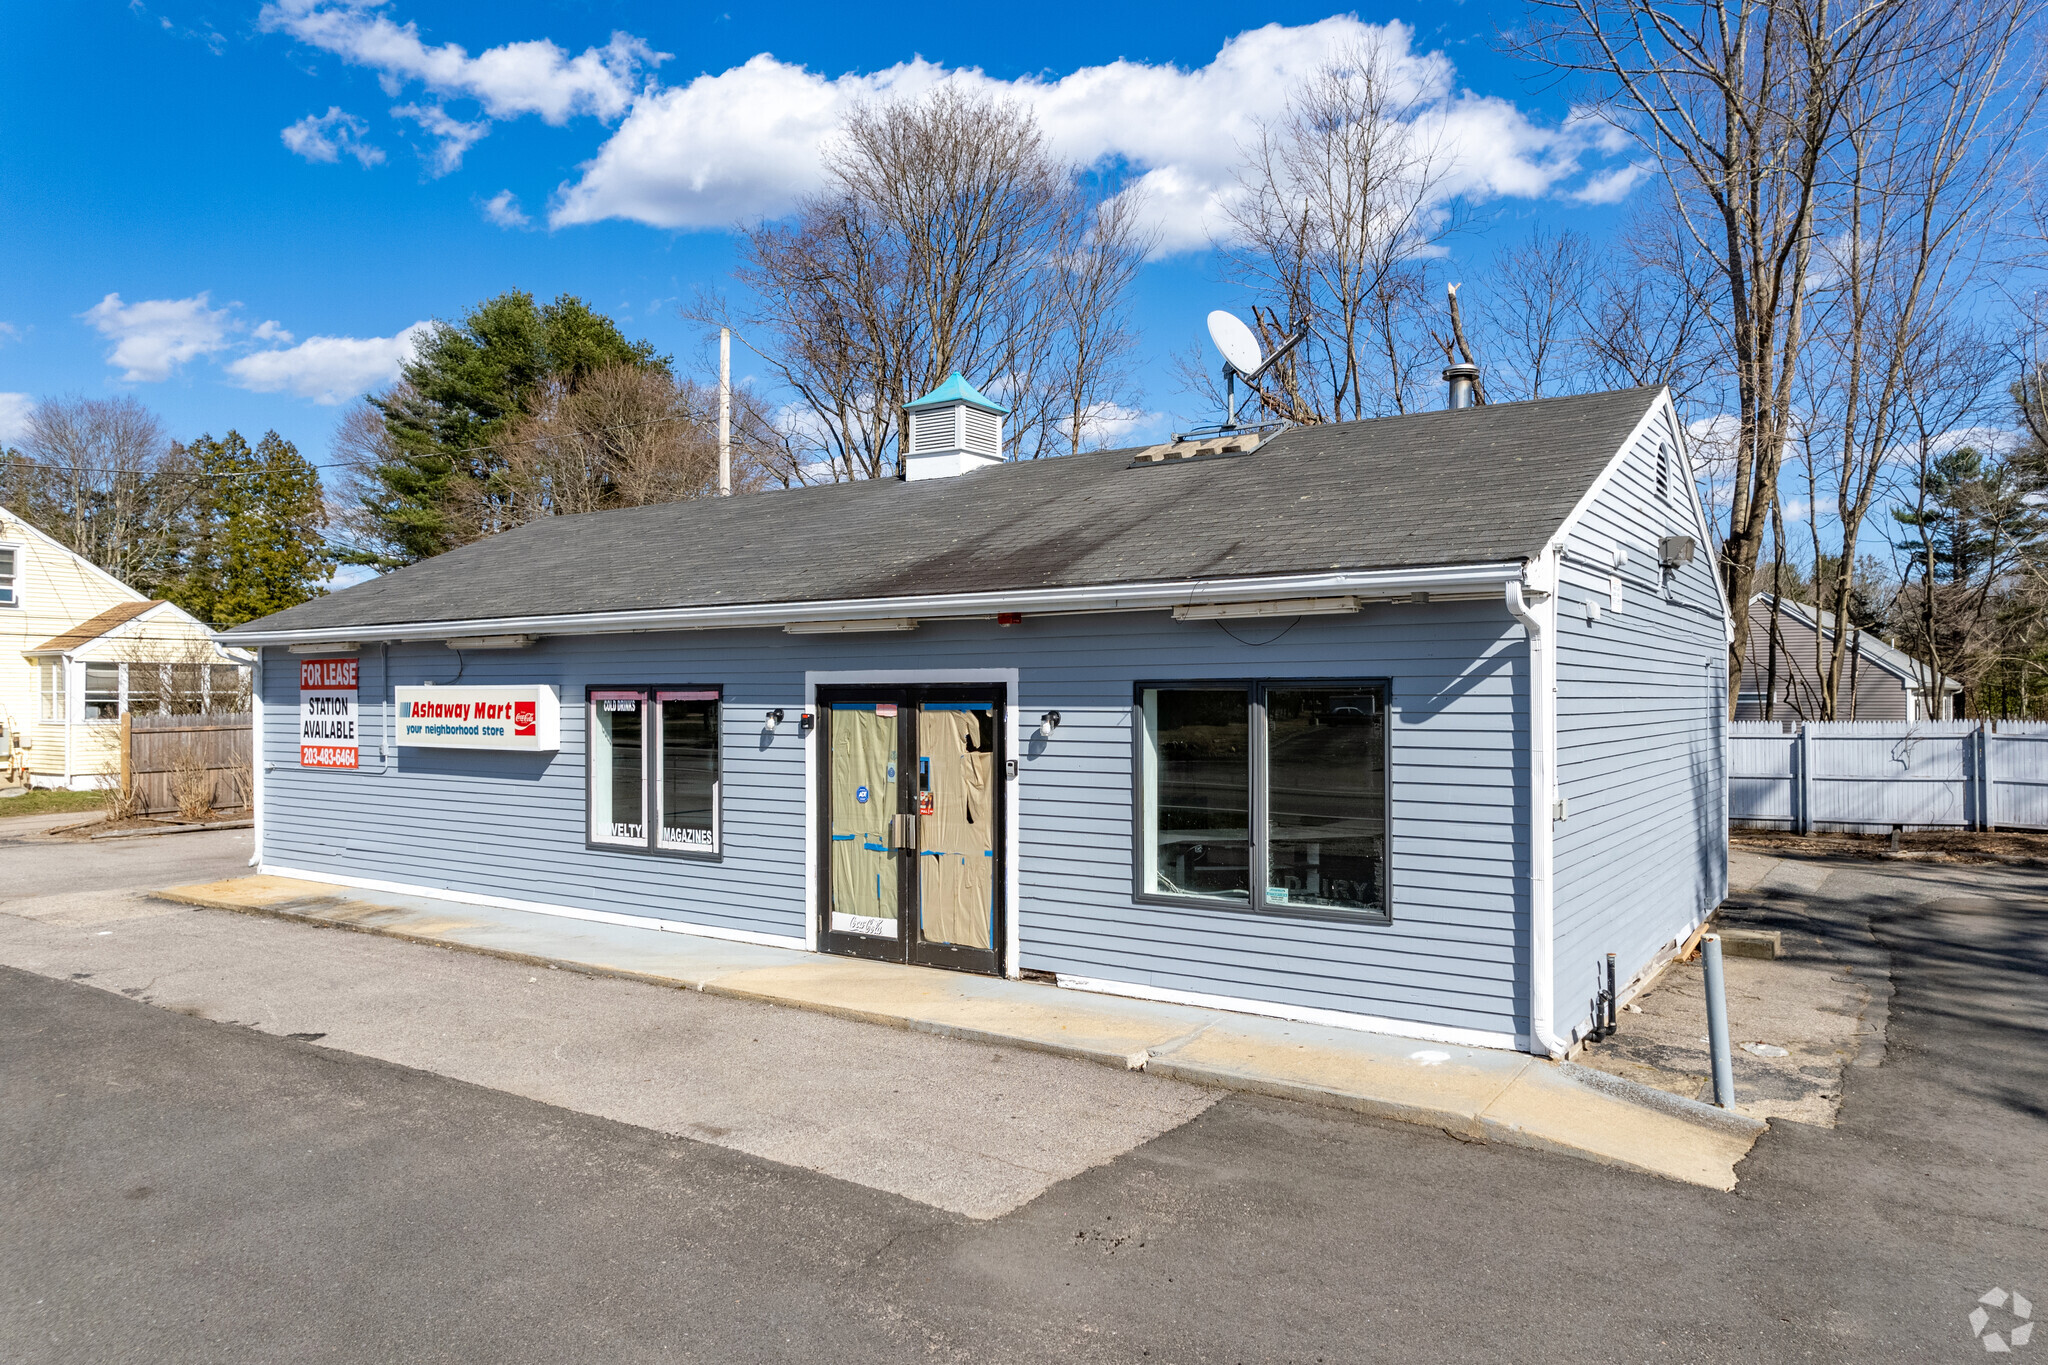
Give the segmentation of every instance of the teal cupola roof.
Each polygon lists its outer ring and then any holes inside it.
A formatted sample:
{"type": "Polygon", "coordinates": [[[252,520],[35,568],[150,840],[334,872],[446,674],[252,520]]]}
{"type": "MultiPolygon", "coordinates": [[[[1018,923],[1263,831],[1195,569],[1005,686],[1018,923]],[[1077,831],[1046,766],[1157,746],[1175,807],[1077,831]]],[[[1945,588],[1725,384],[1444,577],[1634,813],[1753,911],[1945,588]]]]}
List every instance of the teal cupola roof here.
{"type": "Polygon", "coordinates": [[[980,393],[956,371],[937,389],[905,406],[899,466],[902,478],[916,480],[962,474],[1003,462],[1005,419],[1011,410],[980,393]]]}
{"type": "Polygon", "coordinates": [[[985,397],[957,371],[953,371],[945,382],[931,392],[905,405],[906,410],[916,410],[951,403],[963,403],[995,414],[1008,415],[1010,408],[985,397]]]}

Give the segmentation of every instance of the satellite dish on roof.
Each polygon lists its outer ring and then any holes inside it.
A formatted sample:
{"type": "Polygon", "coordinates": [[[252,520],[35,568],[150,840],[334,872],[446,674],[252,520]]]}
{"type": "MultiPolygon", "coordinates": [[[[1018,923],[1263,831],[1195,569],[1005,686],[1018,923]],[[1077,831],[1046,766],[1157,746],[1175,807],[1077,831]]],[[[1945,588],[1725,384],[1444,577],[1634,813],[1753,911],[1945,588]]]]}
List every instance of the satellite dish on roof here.
{"type": "Polygon", "coordinates": [[[1231,367],[1243,376],[1251,376],[1261,369],[1263,358],[1257,339],[1243,321],[1227,311],[1215,310],[1208,315],[1207,324],[1212,341],[1231,367]]]}
{"type": "Polygon", "coordinates": [[[1225,358],[1226,416],[1218,430],[1229,431],[1237,428],[1237,380],[1244,380],[1248,388],[1253,388],[1266,371],[1291,352],[1309,334],[1305,320],[1272,356],[1263,356],[1258,340],[1244,322],[1228,311],[1216,310],[1207,315],[1208,328],[1212,341],[1225,358]]]}

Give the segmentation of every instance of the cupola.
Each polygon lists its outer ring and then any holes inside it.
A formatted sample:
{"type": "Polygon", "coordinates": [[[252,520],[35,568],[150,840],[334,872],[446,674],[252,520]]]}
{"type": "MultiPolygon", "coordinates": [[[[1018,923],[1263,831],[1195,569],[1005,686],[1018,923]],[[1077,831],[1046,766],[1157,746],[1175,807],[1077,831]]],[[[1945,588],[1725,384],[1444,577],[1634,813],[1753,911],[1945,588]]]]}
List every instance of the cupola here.
{"type": "Polygon", "coordinates": [[[983,395],[955,371],[938,388],[906,405],[902,467],[904,479],[915,480],[954,476],[1003,461],[1004,422],[1009,409],[983,395]]]}

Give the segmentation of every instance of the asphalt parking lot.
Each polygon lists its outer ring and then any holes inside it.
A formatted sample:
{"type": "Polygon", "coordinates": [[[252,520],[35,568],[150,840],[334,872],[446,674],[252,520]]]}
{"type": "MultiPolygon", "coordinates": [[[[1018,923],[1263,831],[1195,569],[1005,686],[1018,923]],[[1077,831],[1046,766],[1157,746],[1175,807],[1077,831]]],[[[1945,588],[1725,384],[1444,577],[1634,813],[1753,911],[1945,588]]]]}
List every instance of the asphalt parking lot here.
{"type": "Polygon", "coordinates": [[[1995,1286],[2048,1303],[2047,874],[2023,868],[1935,868],[1789,859],[1747,899],[1756,922],[1779,920],[1868,958],[1890,989],[1878,1064],[1848,1068],[1834,1128],[1774,1119],[1730,1195],[1277,1101],[1125,1088],[1063,1094],[1088,1082],[1164,1083],[1096,1068],[1036,1072],[996,1105],[962,1099],[973,1078],[1012,1064],[950,1039],[862,1072],[860,1026],[821,1018],[747,1045],[743,1002],[704,1000],[701,1016],[660,1015],[652,988],[605,981],[529,982],[523,966],[425,948],[148,902],[137,888],[235,872],[245,833],[137,840],[153,854],[21,844],[1,834],[0,929],[0,1356],[19,1361],[708,1360],[1842,1360],[1981,1358],[1967,1314],[1995,1286]],[[944,1183],[1065,1135],[1059,1107],[1144,1111],[1096,1146],[1029,1176],[1037,1191],[994,1217],[945,1207],[944,1183]],[[408,1065],[374,1055],[375,1004],[495,992],[515,1002],[536,1036],[420,1015],[408,1065]],[[923,1177],[894,1191],[831,1172],[805,1148],[837,1139],[923,1177]],[[591,1112],[652,1088],[725,1135],[591,1112]],[[534,1074],[584,1071],[613,1099],[550,1104],[515,1092],[534,1074]],[[194,982],[234,983],[272,977],[270,1002],[212,1018],[194,982]],[[541,1024],[581,1012],[598,1022],[646,1015],[660,1027],[583,1033],[583,1053],[541,1024]],[[634,1056],[674,1055],[682,1037],[688,1085],[630,1078],[634,1056]],[[122,942],[118,985],[69,961],[122,942]],[[781,1133],[781,1157],[734,1141],[749,1122],[781,1133]],[[495,1048],[504,1082],[462,1078],[495,1048]],[[152,951],[163,964],[154,983],[123,976],[152,951]],[[389,958],[337,959],[334,945],[390,949],[389,958]],[[886,1073],[899,1093],[846,1099],[886,1073]]]}

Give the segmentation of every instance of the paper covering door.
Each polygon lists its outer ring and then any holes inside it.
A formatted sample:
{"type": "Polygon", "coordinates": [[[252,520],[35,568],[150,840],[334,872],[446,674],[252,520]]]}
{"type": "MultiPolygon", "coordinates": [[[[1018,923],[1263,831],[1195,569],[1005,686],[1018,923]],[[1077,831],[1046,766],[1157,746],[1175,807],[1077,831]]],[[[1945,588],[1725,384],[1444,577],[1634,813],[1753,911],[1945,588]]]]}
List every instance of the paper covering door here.
{"type": "Polygon", "coordinates": [[[866,703],[834,705],[831,709],[830,810],[831,927],[834,932],[897,937],[899,915],[899,867],[889,839],[891,820],[898,810],[897,788],[898,723],[896,707],[866,703]]]}
{"type": "Polygon", "coordinates": [[[919,712],[917,773],[919,929],[923,941],[985,951],[993,949],[995,840],[993,795],[995,728],[994,707],[988,703],[926,703],[919,712]]]}

